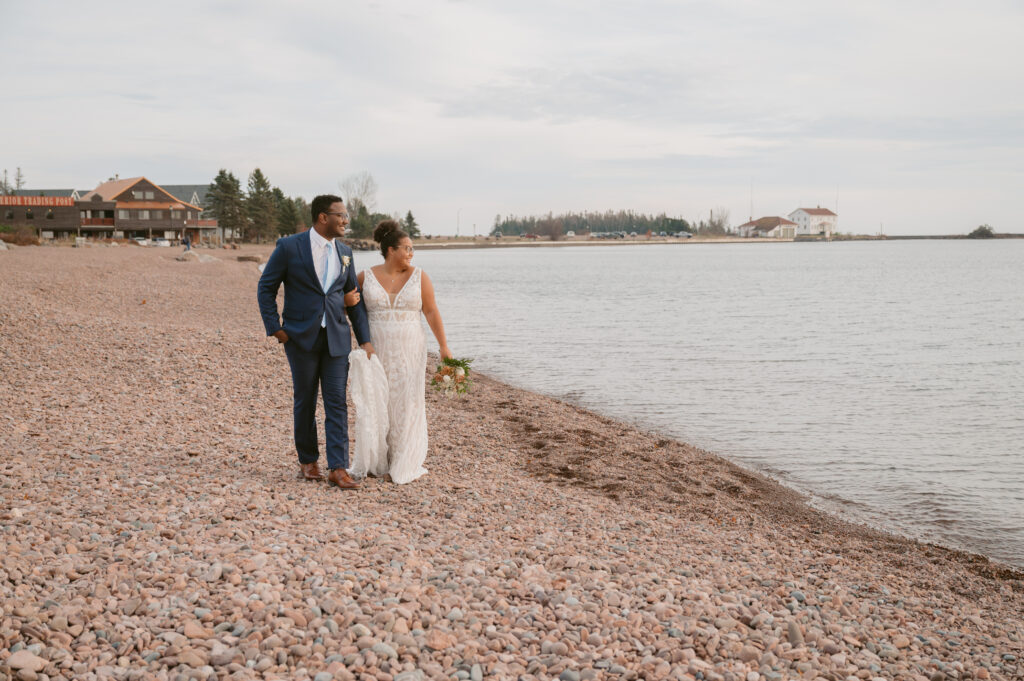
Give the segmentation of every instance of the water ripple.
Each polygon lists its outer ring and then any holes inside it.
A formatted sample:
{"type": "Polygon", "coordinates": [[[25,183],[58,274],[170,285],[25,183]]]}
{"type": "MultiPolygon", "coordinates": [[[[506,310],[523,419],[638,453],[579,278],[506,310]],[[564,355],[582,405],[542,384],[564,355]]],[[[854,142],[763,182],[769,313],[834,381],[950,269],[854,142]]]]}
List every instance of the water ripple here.
{"type": "Polygon", "coordinates": [[[811,495],[815,504],[870,524],[977,552],[1024,568],[1024,392],[1024,240],[987,243],[936,241],[813,244],[630,247],[417,252],[417,261],[434,279],[452,347],[491,375],[669,434],[758,468],[811,495]]]}

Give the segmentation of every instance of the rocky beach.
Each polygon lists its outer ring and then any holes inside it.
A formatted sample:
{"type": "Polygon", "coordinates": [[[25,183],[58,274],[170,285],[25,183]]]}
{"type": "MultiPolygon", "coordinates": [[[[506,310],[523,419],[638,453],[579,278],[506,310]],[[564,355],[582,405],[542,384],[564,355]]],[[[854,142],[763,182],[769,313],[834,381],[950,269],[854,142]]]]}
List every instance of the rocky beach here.
{"type": "MultiPolygon", "coordinates": [[[[214,260],[177,262],[178,249],[123,247],[15,247],[0,255],[0,679],[281,679],[410,681],[416,679],[704,679],[710,681],[1024,679],[1024,574],[976,556],[873,531],[812,509],[794,491],[706,451],[477,375],[472,396],[450,400],[428,391],[429,475],[405,487],[370,478],[354,493],[299,480],[291,438],[291,384],[284,352],[264,331],[256,305],[257,263],[237,256],[267,256],[270,247],[201,252],[214,260]]],[[[356,253],[356,266],[369,266],[374,255],[356,253]]]]}

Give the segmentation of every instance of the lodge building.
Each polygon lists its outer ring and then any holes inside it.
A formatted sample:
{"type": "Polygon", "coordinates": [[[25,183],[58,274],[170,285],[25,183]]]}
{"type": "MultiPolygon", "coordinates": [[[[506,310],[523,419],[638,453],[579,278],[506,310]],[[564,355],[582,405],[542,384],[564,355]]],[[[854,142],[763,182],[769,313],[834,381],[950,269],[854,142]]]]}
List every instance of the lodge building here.
{"type": "Polygon", "coordinates": [[[70,189],[67,196],[55,195],[61,190],[51,191],[50,195],[30,196],[15,195],[7,196],[0,196],[0,224],[17,228],[25,226],[37,232],[43,231],[56,232],[73,231],[78,228],[79,214],[75,200],[70,194],[70,189]]]}
{"type": "MultiPolygon", "coordinates": [[[[113,179],[80,196],[75,190],[20,190],[12,196],[0,196],[0,223],[15,228],[30,228],[44,239],[68,239],[79,236],[97,239],[114,238],[159,237],[178,242],[187,234],[193,242],[218,242],[217,221],[202,216],[202,206],[180,198],[144,177],[113,179]]],[[[180,185],[176,189],[189,188],[194,201],[200,193],[200,186],[180,185]]]]}

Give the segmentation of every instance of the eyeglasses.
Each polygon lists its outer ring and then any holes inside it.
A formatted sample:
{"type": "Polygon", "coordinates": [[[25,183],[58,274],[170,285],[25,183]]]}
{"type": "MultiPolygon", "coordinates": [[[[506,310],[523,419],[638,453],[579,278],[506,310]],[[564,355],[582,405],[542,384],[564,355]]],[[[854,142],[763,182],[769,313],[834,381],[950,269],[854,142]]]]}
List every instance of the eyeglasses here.
{"type": "Polygon", "coordinates": [[[408,253],[413,253],[415,249],[411,246],[407,245],[403,245],[401,246],[396,246],[395,248],[403,249],[404,250],[408,253]]]}
{"type": "Polygon", "coordinates": [[[325,212],[325,214],[330,215],[335,215],[343,218],[347,218],[349,217],[349,213],[345,212],[325,212]]]}

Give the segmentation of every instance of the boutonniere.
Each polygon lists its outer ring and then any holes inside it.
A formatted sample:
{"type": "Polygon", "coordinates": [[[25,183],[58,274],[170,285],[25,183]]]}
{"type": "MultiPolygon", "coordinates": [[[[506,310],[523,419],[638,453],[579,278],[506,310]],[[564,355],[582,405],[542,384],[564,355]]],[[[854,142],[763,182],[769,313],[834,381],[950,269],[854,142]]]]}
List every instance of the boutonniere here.
{"type": "Polygon", "coordinates": [[[347,267],[349,264],[351,260],[350,256],[344,255],[341,258],[343,266],[347,267]]]}

